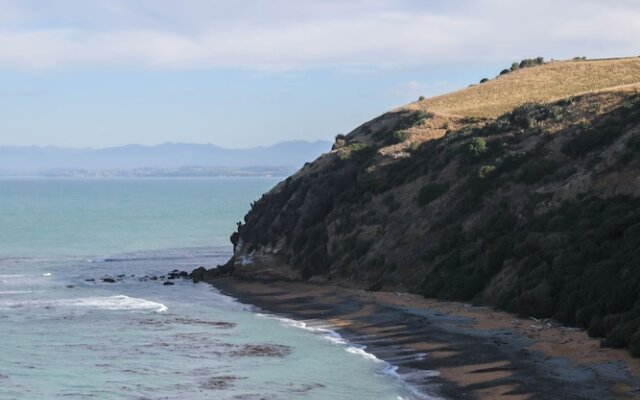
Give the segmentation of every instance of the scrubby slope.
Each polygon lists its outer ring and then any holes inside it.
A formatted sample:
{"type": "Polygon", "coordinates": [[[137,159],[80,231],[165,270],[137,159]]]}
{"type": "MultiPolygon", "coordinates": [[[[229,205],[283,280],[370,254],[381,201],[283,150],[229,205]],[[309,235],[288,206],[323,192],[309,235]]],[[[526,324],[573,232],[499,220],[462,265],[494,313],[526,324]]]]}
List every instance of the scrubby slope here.
{"type": "MultiPolygon", "coordinates": [[[[449,115],[443,111],[415,109],[415,104],[390,112],[337,139],[332,152],[307,165],[256,202],[233,237],[235,256],[224,270],[245,276],[336,281],[373,290],[405,290],[433,297],[473,301],[532,316],[549,317],[587,328],[613,346],[630,346],[635,354],[640,354],[640,97],[636,86],[607,90],[600,84],[597,91],[584,94],[562,92],[571,96],[545,104],[524,103],[498,117],[484,121],[449,115]]],[[[528,74],[528,81],[546,70],[543,66],[512,74],[512,91],[520,93],[517,77],[528,74]]],[[[564,68],[572,74],[555,78],[580,82],[588,76],[576,76],[578,69],[564,68]]],[[[502,87],[502,94],[509,97],[508,87],[502,87]]],[[[436,105],[438,98],[424,102],[436,105]]]]}

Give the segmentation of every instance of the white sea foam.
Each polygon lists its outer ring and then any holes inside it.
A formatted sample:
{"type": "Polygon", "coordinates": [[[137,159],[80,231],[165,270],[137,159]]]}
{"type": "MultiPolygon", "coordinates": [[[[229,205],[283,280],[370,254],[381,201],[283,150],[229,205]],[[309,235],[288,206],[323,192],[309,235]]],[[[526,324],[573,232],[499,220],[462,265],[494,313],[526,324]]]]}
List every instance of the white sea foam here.
{"type": "Polygon", "coordinates": [[[92,297],[64,300],[63,304],[69,306],[85,307],[109,310],[152,310],[160,313],[165,312],[169,309],[164,304],[150,301],[145,299],[133,298],[123,295],[115,295],[117,296],[101,297],[92,297]]]}
{"type": "Polygon", "coordinates": [[[374,355],[365,351],[366,347],[362,346],[350,346],[346,348],[346,351],[352,354],[360,355],[361,356],[366,359],[376,362],[384,362],[378,358],[374,355]]]}
{"type": "Polygon", "coordinates": [[[330,326],[314,320],[306,321],[299,321],[287,318],[275,316],[267,314],[257,314],[258,316],[273,319],[280,321],[283,325],[305,330],[312,332],[321,334],[323,338],[337,345],[342,345],[346,351],[352,354],[358,355],[368,360],[376,362],[384,362],[374,355],[365,351],[366,346],[362,346],[351,344],[335,331],[329,328],[330,326]]]}
{"type": "MultiPolygon", "coordinates": [[[[386,361],[380,359],[373,354],[366,351],[366,346],[353,344],[344,339],[340,334],[331,329],[331,325],[316,320],[300,321],[268,314],[255,313],[257,316],[277,320],[283,325],[321,334],[323,338],[337,345],[341,345],[349,353],[360,356],[370,361],[384,364],[383,373],[391,376],[404,384],[411,393],[413,398],[428,400],[441,400],[440,398],[421,392],[413,383],[431,377],[440,376],[439,372],[435,371],[414,371],[402,374],[398,373],[398,367],[386,361]]],[[[425,357],[424,352],[413,356],[417,359],[425,357]]],[[[406,399],[398,395],[398,400],[404,400],[406,399]]]]}
{"type": "Polygon", "coordinates": [[[33,290],[0,290],[0,295],[11,296],[9,295],[22,294],[26,294],[33,293],[33,290]]]}
{"type": "Polygon", "coordinates": [[[0,302],[0,306],[13,308],[24,307],[70,307],[91,308],[105,310],[149,310],[161,313],[166,312],[168,309],[164,304],[137,298],[133,298],[123,295],[115,295],[117,296],[99,297],[90,297],[70,299],[52,300],[33,300],[17,302],[14,301],[0,302]]]}
{"type": "Polygon", "coordinates": [[[0,295],[12,295],[29,294],[34,292],[30,290],[29,290],[15,290],[11,291],[0,291],[0,295]]]}

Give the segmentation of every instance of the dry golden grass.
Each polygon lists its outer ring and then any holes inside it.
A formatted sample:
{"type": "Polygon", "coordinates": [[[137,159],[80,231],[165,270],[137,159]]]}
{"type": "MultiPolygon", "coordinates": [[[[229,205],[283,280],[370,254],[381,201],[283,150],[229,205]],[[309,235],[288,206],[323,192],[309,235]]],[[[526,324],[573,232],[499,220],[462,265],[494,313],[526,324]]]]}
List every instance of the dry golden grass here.
{"type": "Polygon", "coordinates": [[[499,77],[483,84],[476,85],[462,90],[410,104],[406,108],[428,110],[444,116],[459,117],[494,118],[526,102],[549,102],[576,95],[614,89],[628,89],[635,90],[640,84],[640,58],[610,59],[582,61],[555,61],[540,66],[522,69],[499,77]]]}

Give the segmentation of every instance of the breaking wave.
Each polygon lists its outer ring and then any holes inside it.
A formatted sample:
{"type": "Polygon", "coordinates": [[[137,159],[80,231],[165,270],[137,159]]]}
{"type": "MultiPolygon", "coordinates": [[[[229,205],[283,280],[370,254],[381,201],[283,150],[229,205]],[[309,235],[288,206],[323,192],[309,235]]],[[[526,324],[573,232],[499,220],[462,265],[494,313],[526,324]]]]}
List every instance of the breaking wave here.
{"type": "Polygon", "coordinates": [[[103,310],[127,310],[131,311],[140,310],[145,310],[154,311],[158,313],[166,312],[168,309],[164,304],[142,299],[129,297],[124,295],[116,295],[105,297],[89,297],[72,299],[52,300],[32,300],[16,302],[9,301],[5,302],[0,302],[0,306],[12,308],[35,307],[72,307],[89,308],[103,310]]]}

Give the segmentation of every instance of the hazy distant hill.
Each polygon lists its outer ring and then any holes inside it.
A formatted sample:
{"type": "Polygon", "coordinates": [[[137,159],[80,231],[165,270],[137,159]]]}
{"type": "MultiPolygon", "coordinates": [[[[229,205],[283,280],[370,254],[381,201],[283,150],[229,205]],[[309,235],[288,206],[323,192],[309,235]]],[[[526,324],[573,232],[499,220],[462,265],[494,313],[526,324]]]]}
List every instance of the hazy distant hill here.
{"type": "Polygon", "coordinates": [[[0,146],[0,170],[9,171],[31,171],[57,169],[123,169],[146,168],[177,168],[190,166],[207,167],[231,167],[235,168],[252,167],[301,167],[306,161],[311,161],[330,149],[331,143],[324,141],[307,142],[303,141],[290,141],[276,144],[272,146],[243,149],[228,149],[209,144],[176,144],[170,143],[152,146],[131,145],[100,149],[76,149],[53,147],[20,147],[0,146]]]}

